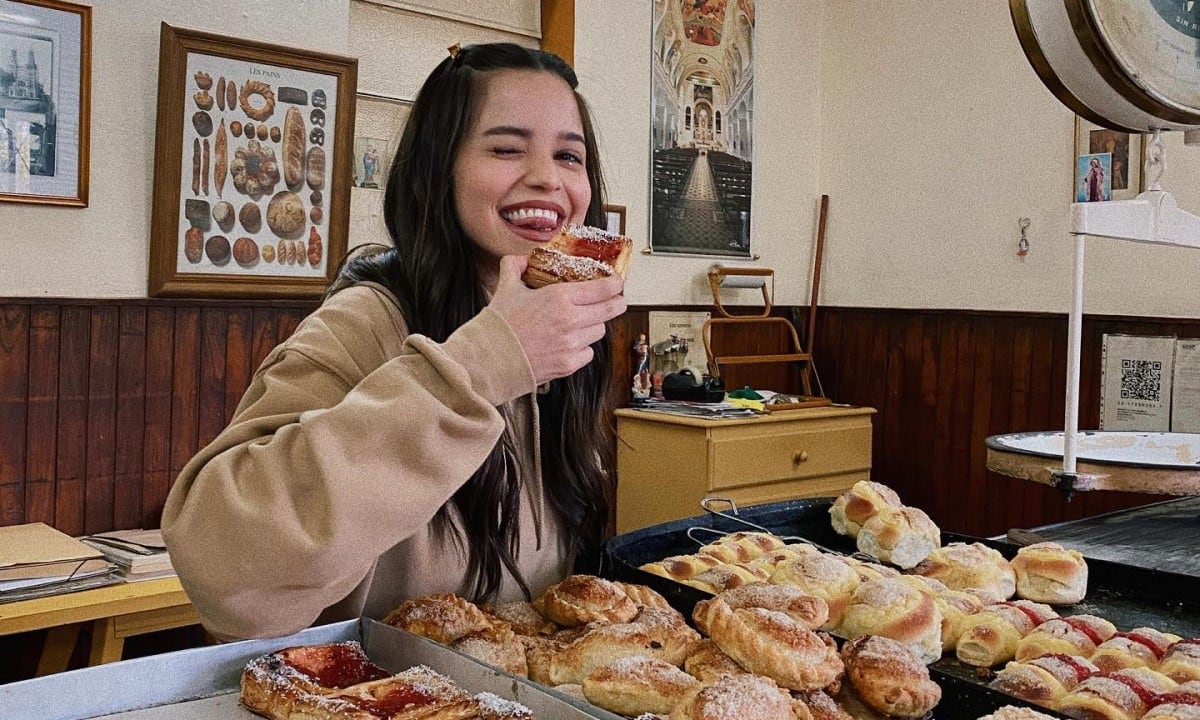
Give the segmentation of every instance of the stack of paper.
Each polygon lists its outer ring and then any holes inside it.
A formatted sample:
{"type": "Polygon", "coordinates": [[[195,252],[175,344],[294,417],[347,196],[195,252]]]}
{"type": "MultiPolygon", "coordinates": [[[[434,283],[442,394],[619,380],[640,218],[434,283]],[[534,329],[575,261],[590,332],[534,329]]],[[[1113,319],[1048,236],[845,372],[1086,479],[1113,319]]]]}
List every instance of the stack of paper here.
{"type": "Polygon", "coordinates": [[[144,530],[138,529],[106,532],[82,537],[81,540],[92,547],[118,566],[127,581],[133,581],[175,575],[174,569],[162,538],[161,529],[144,530]]]}
{"type": "Polygon", "coordinates": [[[80,584],[95,586],[119,581],[114,564],[93,548],[43,523],[26,524],[0,527],[0,603],[81,589],[80,584]]]}

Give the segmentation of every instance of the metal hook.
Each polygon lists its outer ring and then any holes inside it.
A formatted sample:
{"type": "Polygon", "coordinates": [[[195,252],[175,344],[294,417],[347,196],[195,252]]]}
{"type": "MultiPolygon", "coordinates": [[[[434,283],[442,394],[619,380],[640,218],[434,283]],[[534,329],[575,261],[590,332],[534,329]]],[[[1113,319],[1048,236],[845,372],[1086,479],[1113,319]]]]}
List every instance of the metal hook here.
{"type": "Polygon", "coordinates": [[[1026,229],[1030,226],[1031,222],[1030,218],[1026,217],[1020,217],[1018,222],[1020,233],[1020,237],[1018,245],[1018,256],[1023,257],[1029,252],[1029,242],[1026,235],[1026,229]]]}
{"type": "MultiPolygon", "coordinates": [[[[824,552],[840,555],[844,554],[821,545],[801,536],[791,535],[780,535],[763,526],[756,524],[738,516],[736,503],[732,499],[721,497],[710,496],[703,499],[700,503],[701,508],[713,515],[741,525],[756,531],[777,537],[785,543],[802,543],[810,545],[824,552]],[[729,506],[731,514],[718,510],[710,504],[723,503],[729,506]]],[[[692,529],[718,533],[725,536],[729,533],[698,526],[688,530],[688,537],[694,541],[700,542],[690,534],[692,529]]]]}

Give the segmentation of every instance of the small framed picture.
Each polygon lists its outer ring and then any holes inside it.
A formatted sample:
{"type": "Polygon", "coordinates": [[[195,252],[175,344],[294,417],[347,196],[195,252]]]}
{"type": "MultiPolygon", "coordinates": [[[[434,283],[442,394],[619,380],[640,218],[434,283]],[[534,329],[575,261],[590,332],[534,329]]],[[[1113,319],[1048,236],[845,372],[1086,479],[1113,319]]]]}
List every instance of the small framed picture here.
{"type": "Polygon", "coordinates": [[[356,137],[354,143],[354,170],[353,185],[357,187],[377,190],[382,188],[384,175],[389,159],[387,149],[387,141],[379,138],[363,137],[356,137]]]}
{"type": "Polygon", "coordinates": [[[1143,170],[1145,157],[1144,136],[1107,129],[1076,116],[1075,121],[1074,154],[1075,160],[1073,202],[1081,202],[1134,199],[1144,188],[1143,170]]]}
{"type": "Polygon", "coordinates": [[[604,208],[606,217],[606,225],[605,229],[609,232],[617,234],[624,235],[626,226],[626,206],[605,204],[604,208]]]}
{"type": "Polygon", "coordinates": [[[0,200],[6,201],[87,207],[88,193],[91,33],[91,7],[55,0],[0,0],[0,200]]]}
{"type": "Polygon", "coordinates": [[[357,73],[357,59],[177,28],[162,24],[149,283],[150,296],[265,297],[320,296],[332,280],[347,245],[357,73]]]}

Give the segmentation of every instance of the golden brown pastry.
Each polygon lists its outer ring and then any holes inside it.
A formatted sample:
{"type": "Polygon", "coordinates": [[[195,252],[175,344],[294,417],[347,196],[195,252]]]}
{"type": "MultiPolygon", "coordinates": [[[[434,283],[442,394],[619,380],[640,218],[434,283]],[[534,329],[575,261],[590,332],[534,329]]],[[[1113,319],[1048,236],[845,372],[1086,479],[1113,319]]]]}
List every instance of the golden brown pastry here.
{"type": "Polygon", "coordinates": [[[616,275],[626,277],[632,251],[632,239],[589,226],[563,225],[547,245],[535,248],[529,256],[527,267],[521,278],[529,287],[537,288],[554,283],[580,281],[616,275]]]}
{"type": "Polygon", "coordinates": [[[1155,700],[1157,704],[1142,716],[1143,720],[1200,720],[1200,694],[1179,691],[1158,695],[1155,700]]]}
{"type": "Polygon", "coordinates": [[[749,671],[769,677],[782,687],[802,691],[822,689],[836,680],[843,670],[835,643],[820,636],[784,614],[758,608],[731,609],[720,597],[698,602],[692,615],[698,627],[710,637],[720,649],[749,671]]]}
{"type": "Polygon", "coordinates": [[[517,676],[528,677],[528,670],[525,647],[512,631],[505,632],[491,632],[467,635],[453,642],[451,646],[458,651],[517,676]]]}
{"type": "Polygon", "coordinates": [[[471,602],[454,594],[434,594],[408,600],[392,611],[383,619],[384,623],[433,640],[443,644],[449,644],[467,635],[494,631],[495,627],[483,612],[471,602]]]}
{"type": "Polygon", "coordinates": [[[716,679],[728,675],[748,674],[734,659],[723,652],[711,639],[706,638],[691,645],[683,666],[685,671],[705,684],[709,684],[716,679]]]}
{"type": "Polygon", "coordinates": [[[824,599],[808,594],[796,586],[784,585],[755,584],[723,591],[717,596],[723,599],[732,609],[755,607],[781,612],[810,629],[818,629],[828,621],[828,607],[824,599]]]}
{"type": "Polygon", "coordinates": [[[792,701],[789,695],[768,678],[752,675],[723,676],[710,685],[693,688],[671,712],[668,720],[789,720],[793,718],[792,701]]]}
{"type": "Polygon", "coordinates": [[[1075,688],[1060,699],[1057,706],[1057,711],[1077,720],[1127,720],[1131,718],[1141,718],[1154,703],[1157,695],[1170,692],[1178,687],[1174,681],[1144,667],[1095,674],[1080,682],[1075,688]]]}
{"type": "Polygon", "coordinates": [[[1117,628],[1106,619],[1092,615],[1077,615],[1052,619],[1036,627],[1018,643],[1015,655],[1016,661],[1025,661],[1043,655],[1057,653],[1073,655],[1091,656],[1098,646],[1116,634],[1117,628]]]}
{"type": "Polygon", "coordinates": [[[543,616],[564,627],[574,627],[593,622],[622,623],[632,619],[638,614],[638,607],[622,588],[608,580],[589,575],[573,575],[548,588],[539,601],[543,616]]]}
{"type": "Polygon", "coordinates": [[[895,568],[875,562],[868,562],[852,556],[848,556],[842,558],[860,577],[861,582],[887,577],[897,578],[902,576],[902,573],[895,568]]]}
{"type": "Polygon", "coordinates": [[[927,514],[917,508],[905,506],[900,508],[883,508],[863,524],[857,537],[857,545],[860,550],[884,562],[906,569],[912,568],[928,557],[933,550],[940,546],[940,531],[927,514]]]}
{"type": "Polygon", "coordinates": [[[910,718],[922,717],[933,709],[941,699],[941,687],[931,680],[925,663],[909,646],[881,636],[863,635],[848,641],[842,648],[841,657],[845,667],[846,678],[862,700],[878,711],[895,717],[910,718]]]}
{"type": "Polygon", "coordinates": [[[963,626],[963,631],[956,646],[956,655],[960,661],[978,667],[989,667],[1014,659],[1017,647],[1021,639],[1042,623],[1058,616],[1049,606],[1025,600],[989,604],[967,619],[963,626]]]}
{"type": "Polygon", "coordinates": [[[845,710],[825,691],[812,691],[804,693],[793,693],[793,712],[797,720],[857,720],[845,710]]]}
{"type": "Polygon", "coordinates": [[[668,557],[658,562],[647,563],[639,567],[643,571],[669,579],[681,582],[692,578],[705,571],[725,564],[715,557],[696,555],[680,555],[668,557]]]}
{"type": "Polygon", "coordinates": [[[1142,627],[1126,632],[1119,632],[1098,646],[1090,658],[1102,671],[1115,671],[1127,668],[1144,667],[1156,668],[1170,646],[1181,639],[1178,635],[1161,632],[1153,628],[1142,627]]]}
{"type": "Polygon", "coordinates": [[[1029,708],[1016,706],[1005,706],[1000,708],[995,712],[986,716],[979,718],[979,720],[1055,720],[1050,716],[1036,711],[1029,708]]]}
{"type": "Polygon", "coordinates": [[[869,481],[859,481],[835,500],[829,510],[833,529],[840,534],[856,538],[861,526],[881,509],[886,507],[897,508],[903,506],[899,496],[890,488],[880,483],[869,481]]]}
{"type": "Polygon", "coordinates": [[[941,631],[942,617],[939,609],[931,596],[918,590],[898,578],[883,578],[864,583],[856,589],[843,616],[839,631],[842,636],[879,635],[898,641],[912,648],[925,663],[931,663],[940,658],[942,650],[941,631]]]}
{"type": "Polygon", "coordinates": [[[475,705],[475,720],[536,720],[532,711],[519,703],[505,699],[488,692],[483,692],[475,695],[472,700],[475,705]]]}
{"type": "Polygon", "coordinates": [[[649,628],[631,623],[623,623],[611,625],[595,626],[571,642],[550,641],[527,645],[526,655],[530,680],[547,685],[578,684],[592,671],[625,657],[644,655],[662,658],[661,640],[649,628]]]}
{"type": "Polygon", "coordinates": [[[1200,639],[1192,638],[1177,641],[1169,647],[1158,667],[1158,671],[1180,683],[1192,681],[1200,681],[1200,639]]]}
{"type": "Polygon", "coordinates": [[[688,624],[683,615],[673,608],[644,608],[629,625],[639,627],[649,635],[656,649],[655,656],[677,666],[682,665],[693,645],[701,639],[700,634],[688,624]]]}
{"type": "Polygon", "coordinates": [[[861,583],[860,576],[842,559],[835,555],[817,554],[809,554],[780,563],[769,578],[772,584],[792,585],[807,593],[825,600],[828,608],[829,618],[823,628],[832,629],[840,625],[845,610],[855,590],[861,583]]]}
{"type": "Polygon", "coordinates": [[[782,540],[771,534],[760,532],[744,532],[728,534],[711,543],[701,547],[697,553],[717,557],[726,563],[745,563],[755,559],[770,551],[781,548],[784,544],[782,540]]]}
{"type": "Polygon", "coordinates": [[[213,181],[218,197],[222,196],[225,182],[228,171],[228,141],[224,119],[222,119],[215,132],[214,145],[214,151],[215,157],[214,161],[213,181]]]}
{"type": "Polygon", "coordinates": [[[620,582],[614,582],[618,587],[625,592],[638,608],[670,608],[670,604],[661,594],[649,587],[642,585],[620,582]]]}
{"type": "Polygon", "coordinates": [[[241,109],[250,118],[260,122],[269,118],[274,111],[275,103],[275,96],[273,91],[267,83],[259,80],[249,80],[244,82],[238,97],[241,109]],[[262,104],[257,106],[253,100],[256,95],[261,98],[262,104]]]}
{"type": "Polygon", "coordinates": [[[1052,709],[1056,708],[1059,700],[1083,680],[1100,671],[1097,667],[1084,657],[1059,654],[1043,655],[1026,662],[1010,662],[996,674],[989,686],[1024,700],[1052,709]]]}
{"type": "Polygon", "coordinates": [[[985,604],[979,597],[967,591],[947,590],[934,595],[934,601],[942,615],[942,643],[943,653],[950,652],[954,650],[967,622],[969,617],[980,610],[985,604]]]}
{"type": "Polygon", "coordinates": [[[535,635],[550,636],[559,629],[554,623],[547,620],[539,614],[532,604],[526,601],[511,601],[494,605],[483,606],[481,609],[495,625],[497,621],[509,624],[515,633],[523,635],[535,635]]]}
{"type": "Polygon", "coordinates": [[[769,572],[761,567],[736,564],[724,564],[702,572],[690,579],[681,582],[687,585],[715,594],[725,590],[749,584],[766,582],[770,577],[769,572]]]}
{"type": "Polygon", "coordinates": [[[306,137],[304,121],[300,111],[294,107],[289,107],[285,115],[283,130],[282,149],[283,177],[288,188],[294,191],[299,189],[304,182],[306,149],[306,137]]]}
{"type": "Polygon", "coordinates": [[[1008,560],[996,550],[978,542],[968,543],[951,543],[936,549],[923,561],[913,569],[914,573],[939,580],[949,588],[957,590],[973,590],[981,597],[991,602],[999,602],[1011,598],[1016,590],[1016,576],[1008,560]]]}
{"type": "Polygon", "coordinates": [[[1086,594],[1088,571],[1085,559],[1078,551],[1066,549],[1056,543],[1046,542],[1027,546],[1020,549],[1011,564],[1016,575],[1016,592],[1019,597],[1054,605],[1065,604],[1074,604],[1082,601],[1086,594]]]}
{"type": "Polygon", "coordinates": [[[821,554],[820,550],[811,545],[804,543],[788,545],[769,551],[749,562],[749,566],[760,567],[772,573],[782,563],[808,554],[821,554]]]}
{"type": "Polygon", "coordinates": [[[622,659],[593,671],[583,678],[582,691],[587,700],[593,704],[616,713],[631,716],[647,713],[667,714],[678,704],[689,691],[699,686],[700,681],[671,664],[660,659],[644,656],[633,656],[622,659]]]}

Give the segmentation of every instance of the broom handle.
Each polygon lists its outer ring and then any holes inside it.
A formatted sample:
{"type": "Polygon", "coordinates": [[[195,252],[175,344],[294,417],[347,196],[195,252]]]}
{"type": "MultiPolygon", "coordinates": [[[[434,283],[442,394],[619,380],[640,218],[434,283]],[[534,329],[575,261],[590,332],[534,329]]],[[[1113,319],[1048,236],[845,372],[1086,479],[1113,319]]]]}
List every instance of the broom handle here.
{"type": "Polygon", "coordinates": [[[815,325],[825,238],[829,198],[828,194],[822,194],[820,202],[819,220],[811,295],[806,333],[808,342],[807,352],[810,356],[814,351],[815,340],[815,325]]]}

